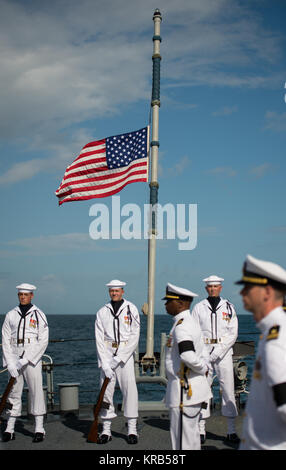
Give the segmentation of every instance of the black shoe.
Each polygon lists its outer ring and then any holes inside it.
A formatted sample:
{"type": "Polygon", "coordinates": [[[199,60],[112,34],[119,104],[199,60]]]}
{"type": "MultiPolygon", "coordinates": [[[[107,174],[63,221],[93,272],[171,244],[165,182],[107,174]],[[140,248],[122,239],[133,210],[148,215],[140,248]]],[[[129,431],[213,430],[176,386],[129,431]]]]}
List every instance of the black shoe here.
{"type": "Polygon", "coordinates": [[[201,444],[204,444],[206,440],[206,436],[204,434],[200,434],[200,440],[201,444]]]}
{"type": "Polygon", "coordinates": [[[44,440],[44,433],[37,432],[37,434],[36,432],[32,442],[36,443],[41,442],[44,440]]]}
{"type": "Polygon", "coordinates": [[[128,444],[136,444],[138,443],[138,439],[137,435],[131,434],[129,434],[127,440],[128,444]]]}
{"type": "Polygon", "coordinates": [[[112,437],[110,435],[102,434],[102,435],[98,437],[97,442],[99,444],[105,444],[112,440],[112,437]]]}
{"type": "Polygon", "coordinates": [[[7,442],[11,440],[15,440],[15,435],[14,433],[4,432],[2,436],[2,442],[7,442]]]}
{"type": "Polygon", "coordinates": [[[225,437],[225,441],[231,443],[235,444],[239,444],[240,442],[240,440],[236,433],[231,433],[233,434],[227,434],[226,439],[225,437]]]}

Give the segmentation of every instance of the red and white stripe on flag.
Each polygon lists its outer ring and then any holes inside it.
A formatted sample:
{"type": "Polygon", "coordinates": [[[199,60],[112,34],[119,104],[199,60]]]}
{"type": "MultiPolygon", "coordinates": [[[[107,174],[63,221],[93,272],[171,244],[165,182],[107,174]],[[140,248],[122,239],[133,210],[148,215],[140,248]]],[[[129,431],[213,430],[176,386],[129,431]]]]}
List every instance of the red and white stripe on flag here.
{"type": "Polygon", "coordinates": [[[65,202],[107,197],[119,192],[128,184],[136,182],[148,182],[148,174],[149,138],[149,126],[142,129],[92,142],[84,146],[79,155],[67,168],[62,181],[55,193],[59,200],[60,205],[65,202]]]}

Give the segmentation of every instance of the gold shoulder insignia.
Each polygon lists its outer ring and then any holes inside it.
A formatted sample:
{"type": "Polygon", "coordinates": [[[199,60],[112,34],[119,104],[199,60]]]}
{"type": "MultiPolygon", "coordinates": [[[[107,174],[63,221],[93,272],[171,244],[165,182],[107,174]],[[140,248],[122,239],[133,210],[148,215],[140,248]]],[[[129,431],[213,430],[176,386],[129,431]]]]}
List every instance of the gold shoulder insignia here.
{"type": "Polygon", "coordinates": [[[183,321],[184,319],[183,318],[179,320],[176,324],[176,326],[180,325],[183,321]]]}
{"type": "Polygon", "coordinates": [[[280,327],[279,325],[273,325],[275,326],[271,327],[268,333],[266,340],[269,341],[267,340],[277,339],[279,335],[279,331],[280,327]]]}

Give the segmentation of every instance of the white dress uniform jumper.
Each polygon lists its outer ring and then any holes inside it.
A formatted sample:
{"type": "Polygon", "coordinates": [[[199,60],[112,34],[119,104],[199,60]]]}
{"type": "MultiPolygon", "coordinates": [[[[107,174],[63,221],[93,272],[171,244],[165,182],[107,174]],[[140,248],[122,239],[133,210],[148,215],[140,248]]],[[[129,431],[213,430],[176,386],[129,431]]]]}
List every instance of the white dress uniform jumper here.
{"type": "MultiPolygon", "coordinates": [[[[205,344],[209,354],[210,369],[208,378],[210,384],[211,384],[215,373],[219,381],[222,394],[222,406],[221,411],[222,415],[228,418],[228,434],[231,435],[235,433],[234,418],[238,415],[235,397],[234,386],[233,363],[232,358],[233,352],[232,348],[238,336],[238,321],[234,305],[224,298],[218,297],[213,297],[204,300],[195,305],[191,313],[193,318],[197,321],[201,328],[203,335],[205,344]]],[[[205,424],[204,420],[210,416],[210,406],[201,413],[201,435],[205,434],[204,428],[205,424]]]]}
{"type": "Polygon", "coordinates": [[[49,332],[47,320],[45,315],[36,305],[32,305],[26,313],[22,313],[20,307],[16,307],[7,313],[2,328],[3,366],[8,368],[16,378],[16,381],[9,396],[8,401],[12,405],[12,409],[7,411],[9,417],[7,432],[14,433],[15,418],[21,415],[22,403],[21,398],[25,379],[28,386],[31,404],[31,414],[35,416],[36,427],[35,432],[44,433],[43,424],[43,417],[46,412],[46,407],[44,399],[42,380],[42,363],[41,359],[47,347],[48,343],[49,332]],[[24,365],[17,373],[17,365],[20,361],[24,365]]]}
{"type": "Polygon", "coordinates": [[[104,402],[109,404],[108,409],[102,409],[100,415],[103,422],[103,434],[111,436],[111,421],[116,415],[113,403],[113,398],[116,381],[116,378],[123,396],[124,415],[128,420],[128,434],[137,435],[136,426],[138,414],[138,393],[136,383],[134,367],[134,354],[139,340],[140,330],[140,318],[138,310],[134,304],[122,298],[118,311],[114,310],[114,304],[112,301],[103,306],[96,314],[95,329],[95,333],[98,361],[98,365],[101,369],[101,384],[103,383],[104,377],[109,375],[111,370],[111,379],[107,387],[104,398],[104,402]]]}

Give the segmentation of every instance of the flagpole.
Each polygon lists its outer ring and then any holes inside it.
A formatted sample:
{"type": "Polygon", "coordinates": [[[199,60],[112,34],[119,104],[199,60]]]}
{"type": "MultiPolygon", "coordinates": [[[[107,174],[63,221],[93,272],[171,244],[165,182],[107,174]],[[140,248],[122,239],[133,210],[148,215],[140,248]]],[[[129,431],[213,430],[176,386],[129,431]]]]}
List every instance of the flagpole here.
{"type": "MultiPolygon", "coordinates": [[[[161,40],[160,31],[162,17],[159,9],[156,9],[153,16],[154,27],[153,46],[153,51],[152,60],[153,64],[152,87],[152,98],[151,102],[152,110],[152,123],[151,146],[151,168],[150,195],[150,203],[151,209],[158,203],[158,160],[159,138],[159,119],[160,97],[160,63],[161,59],[160,50],[160,44],[161,40]]],[[[151,367],[155,367],[154,346],[154,315],[155,293],[156,249],[156,210],[152,211],[152,216],[148,244],[148,306],[147,327],[146,352],[143,358],[143,363],[146,368],[151,367]]]]}

